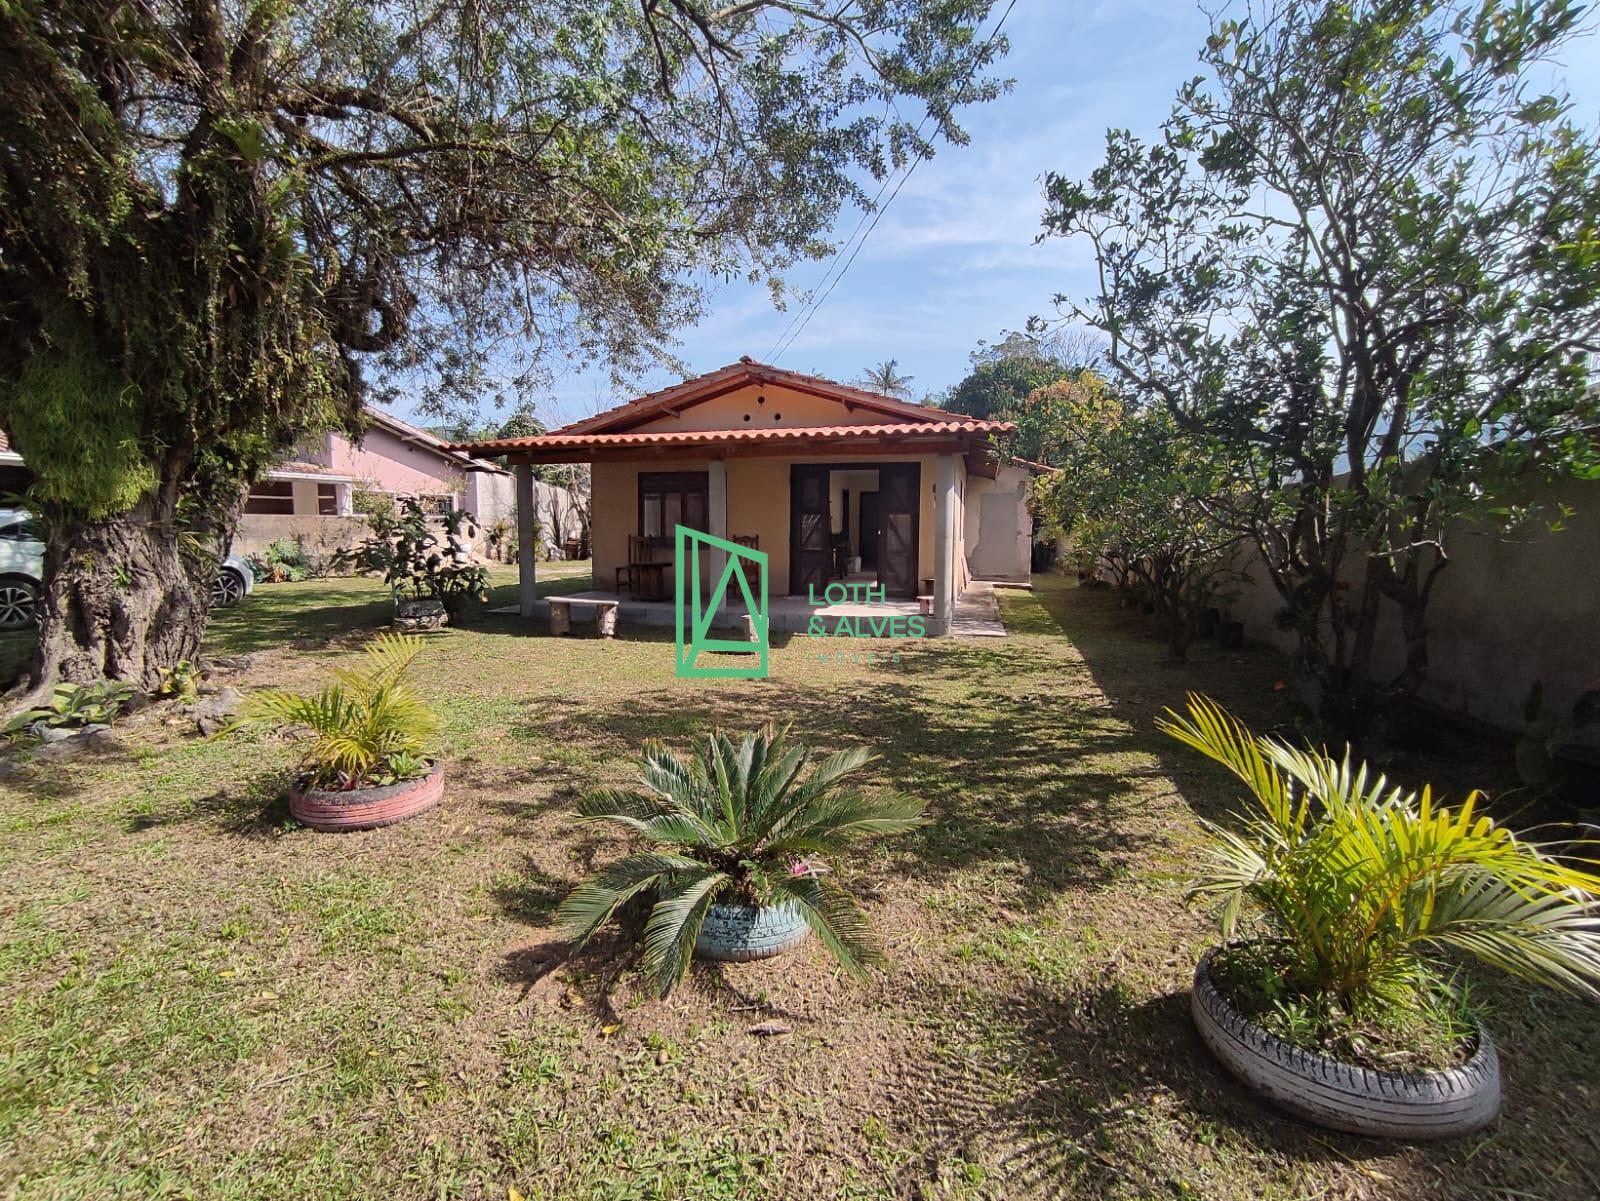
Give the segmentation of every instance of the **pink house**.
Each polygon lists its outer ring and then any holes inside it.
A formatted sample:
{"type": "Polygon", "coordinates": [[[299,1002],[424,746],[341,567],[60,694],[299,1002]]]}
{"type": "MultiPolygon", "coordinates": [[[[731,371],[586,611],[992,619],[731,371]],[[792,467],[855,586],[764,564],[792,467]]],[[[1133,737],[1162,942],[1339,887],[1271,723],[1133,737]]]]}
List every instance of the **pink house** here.
{"type": "Polygon", "coordinates": [[[366,522],[355,514],[353,500],[356,490],[419,498],[432,509],[463,508],[473,512],[485,529],[514,513],[513,479],[507,470],[450,449],[441,438],[368,405],[368,427],[359,443],[335,432],[300,447],[294,458],[281,464],[250,489],[234,546],[237,553],[250,554],[279,538],[296,538],[309,548],[324,552],[353,543],[363,535],[366,522]]]}

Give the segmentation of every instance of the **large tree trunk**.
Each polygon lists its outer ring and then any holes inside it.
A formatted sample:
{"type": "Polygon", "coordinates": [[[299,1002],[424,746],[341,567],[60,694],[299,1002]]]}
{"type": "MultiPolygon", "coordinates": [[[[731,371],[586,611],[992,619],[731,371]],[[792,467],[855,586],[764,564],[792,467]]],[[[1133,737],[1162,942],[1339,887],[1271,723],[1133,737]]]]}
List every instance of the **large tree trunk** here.
{"type": "Polygon", "coordinates": [[[172,506],[151,495],[130,512],[95,521],[51,521],[45,564],[46,587],[42,605],[38,644],[32,666],[30,694],[41,691],[57,681],[86,682],[102,677],[128,681],[145,692],[160,684],[160,669],[198,655],[210,603],[210,586],[217,567],[207,550],[192,548],[186,553],[183,536],[173,521],[172,506]]]}

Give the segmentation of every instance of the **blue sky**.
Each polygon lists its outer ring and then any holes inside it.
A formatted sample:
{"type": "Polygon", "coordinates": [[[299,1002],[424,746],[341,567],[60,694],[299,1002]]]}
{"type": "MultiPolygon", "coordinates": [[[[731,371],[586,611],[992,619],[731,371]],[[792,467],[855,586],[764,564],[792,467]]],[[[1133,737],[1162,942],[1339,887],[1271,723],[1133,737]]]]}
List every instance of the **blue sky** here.
{"type": "MultiPolygon", "coordinates": [[[[870,364],[894,357],[918,395],[956,383],[968,370],[968,355],[979,339],[995,340],[1004,329],[1020,329],[1031,315],[1052,315],[1051,298],[1057,291],[1084,296],[1093,292],[1093,262],[1085,244],[1057,239],[1036,245],[1045,172],[1084,176],[1099,163],[1107,126],[1127,127],[1147,136],[1157,130],[1179,85],[1199,71],[1196,57],[1208,26],[1204,14],[1188,0],[1132,0],[1079,4],[1056,0],[1018,0],[1004,28],[1013,46],[999,73],[1016,80],[1012,93],[962,116],[972,142],[964,147],[942,147],[936,157],[919,165],[881,219],[848,272],[779,361],[784,366],[849,381],[870,364]]],[[[768,361],[792,314],[775,311],[765,290],[734,283],[711,296],[701,325],[683,332],[679,354],[696,373],[715,369],[745,354],[768,361]]],[[[602,371],[567,371],[539,404],[541,419],[553,427],[617,403],[602,371]]],[[[1561,70],[1578,104],[1578,118],[1592,125],[1600,111],[1600,42],[1590,36],[1572,45],[1561,70]]],[[[812,290],[830,265],[826,260],[797,266],[788,278],[797,289],[812,290]]],[[[671,384],[678,375],[663,368],[641,379],[639,392],[671,384]]],[[[855,229],[860,213],[849,212],[840,219],[836,241],[855,229]]]]}

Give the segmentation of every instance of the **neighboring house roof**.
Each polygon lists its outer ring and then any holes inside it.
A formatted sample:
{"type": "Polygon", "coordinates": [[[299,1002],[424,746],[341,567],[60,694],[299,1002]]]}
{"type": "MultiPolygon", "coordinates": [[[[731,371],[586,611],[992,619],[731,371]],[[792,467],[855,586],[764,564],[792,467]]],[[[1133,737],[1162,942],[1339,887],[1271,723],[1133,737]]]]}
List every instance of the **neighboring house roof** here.
{"type": "MultiPolygon", "coordinates": [[[[447,441],[368,404],[363,409],[370,425],[385,429],[407,442],[434,453],[464,470],[506,475],[505,469],[489,462],[474,458],[455,449],[447,441]]],[[[339,482],[355,482],[354,477],[314,463],[296,460],[282,463],[267,473],[269,478],[317,478],[339,482]]],[[[0,463],[23,463],[23,457],[11,449],[6,434],[0,430],[0,463]]]]}
{"type": "Polygon", "coordinates": [[[364,412],[370,425],[385,429],[408,443],[433,452],[451,461],[464,470],[505,474],[505,469],[467,454],[440,437],[404,421],[371,405],[365,405],[364,412]]]}
{"type": "Polygon", "coordinates": [[[895,399],[818,377],[758,363],[746,357],[731,365],[648,395],[542,435],[457,444],[455,449],[475,455],[512,454],[527,458],[631,447],[698,447],[808,443],[942,441],[953,439],[968,444],[1016,428],[1010,423],[977,419],[895,399]],[[848,410],[859,408],[895,419],[888,422],[677,431],[629,432],[631,428],[661,414],[675,415],[695,405],[750,385],[778,386],[841,403],[848,410]]]}

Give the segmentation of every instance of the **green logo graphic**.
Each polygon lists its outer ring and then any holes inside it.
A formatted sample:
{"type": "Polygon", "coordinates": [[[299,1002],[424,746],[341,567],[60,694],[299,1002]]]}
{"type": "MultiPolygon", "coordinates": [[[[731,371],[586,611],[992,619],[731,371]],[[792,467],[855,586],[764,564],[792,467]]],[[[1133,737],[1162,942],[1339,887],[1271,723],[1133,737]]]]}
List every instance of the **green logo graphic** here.
{"type": "Polygon", "coordinates": [[[680,525],[675,527],[676,633],[676,675],[681,678],[720,679],[766,678],[768,671],[768,554],[680,525]],[[736,582],[754,629],[754,640],[711,637],[711,627],[727,598],[730,582],[736,582]],[[707,596],[702,597],[700,558],[701,549],[725,553],[727,562],[707,596]],[[698,665],[696,661],[702,653],[722,653],[757,654],[757,663],[741,660],[732,665],[698,665]],[[752,590],[749,575],[758,577],[759,605],[752,590]]]}

